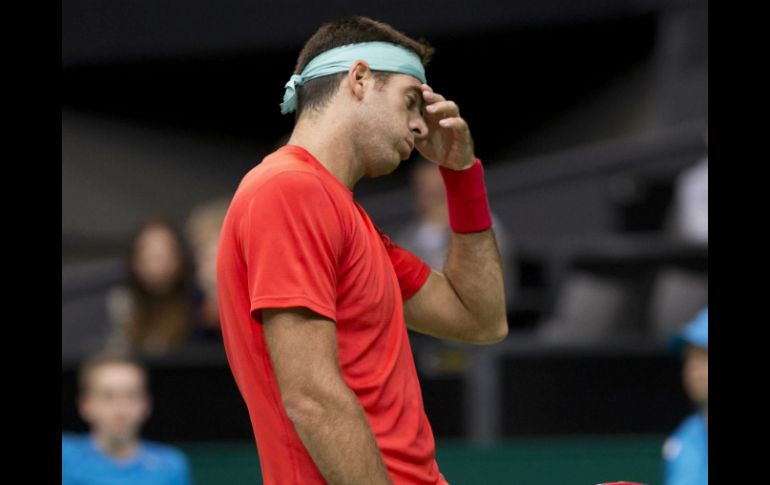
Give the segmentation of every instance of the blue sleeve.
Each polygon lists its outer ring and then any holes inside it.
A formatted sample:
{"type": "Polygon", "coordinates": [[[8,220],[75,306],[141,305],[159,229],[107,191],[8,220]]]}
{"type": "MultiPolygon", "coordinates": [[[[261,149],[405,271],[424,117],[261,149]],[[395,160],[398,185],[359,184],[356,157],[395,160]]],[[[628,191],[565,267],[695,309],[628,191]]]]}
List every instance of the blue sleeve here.
{"type": "Polygon", "coordinates": [[[194,485],[194,482],[188,460],[185,454],[178,450],[176,454],[177,460],[178,478],[177,483],[180,485],[194,485]]]}
{"type": "Polygon", "coordinates": [[[62,435],[62,485],[69,485],[75,483],[75,479],[72,474],[73,468],[73,454],[75,451],[75,446],[74,441],[70,436],[62,435]]]}
{"type": "Polygon", "coordinates": [[[664,485],[685,485],[688,483],[687,474],[688,467],[684,458],[684,454],[680,451],[676,457],[669,458],[665,460],[664,471],[664,485]]]}
{"type": "Polygon", "coordinates": [[[700,444],[693,440],[692,437],[682,432],[682,434],[675,434],[666,441],[663,451],[664,459],[664,485],[704,485],[708,482],[704,480],[700,452],[700,444]]]}

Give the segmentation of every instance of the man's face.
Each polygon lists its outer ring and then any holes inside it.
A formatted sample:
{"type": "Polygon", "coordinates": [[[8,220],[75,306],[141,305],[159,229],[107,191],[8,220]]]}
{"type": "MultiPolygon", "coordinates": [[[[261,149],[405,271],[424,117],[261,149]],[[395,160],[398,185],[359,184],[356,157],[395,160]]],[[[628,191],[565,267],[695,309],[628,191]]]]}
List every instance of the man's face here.
{"type": "Polygon", "coordinates": [[[89,372],[86,388],[79,404],[81,416],[92,428],[96,433],[107,437],[112,440],[121,441],[134,439],[138,437],[140,427],[149,416],[150,408],[149,398],[145,389],[145,379],[143,373],[132,365],[120,363],[103,364],[89,372]]]}
{"type": "Polygon", "coordinates": [[[684,352],[683,380],[685,391],[692,401],[700,405],[708,402],[708,350],[690,345],[689,344],[684,352]]]}
{"type": "Polygon", "coordinates": [[[353,139],[357,146],[357,150],[364,162],[365,176],[374,177],[388,174],[397,168],[401,161],[407,160],[411,155],[416,139],[427,136],[428,129],[422,115],[424,104],[422,97],[420,81],[408,75],[393,73],[384,85],[377,85],[373,78],[356,120],[353,139]]]}

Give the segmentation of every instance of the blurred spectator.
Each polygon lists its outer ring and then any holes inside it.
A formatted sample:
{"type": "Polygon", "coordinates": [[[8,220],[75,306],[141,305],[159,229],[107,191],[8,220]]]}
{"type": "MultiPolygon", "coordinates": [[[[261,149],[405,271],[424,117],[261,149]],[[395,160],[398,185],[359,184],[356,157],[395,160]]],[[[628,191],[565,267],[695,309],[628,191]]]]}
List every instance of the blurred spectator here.
{"type": "Polygon", "coordinates": [[[685,419],[663,445],[664,471],[664,485],[706,485],[708,481],[708,310],[704,309],[692,322],[683,329],[677,341],[677,346],[683,346],[683,355],[684,361],[682,378],[685,390],[690,399],[698,408],[697,412],[685,419]]]}
{"type": "MultiPolygon", "coordinates": [[[[671,216],[671,228],[675,236],[691,242],[702,243],[708,243],[708,158],[707,154],[692,166],[684,171],[678,178],[675,191],[675,198],[671,216]]],[[[706,150],[708,149],[708,127],[704,133],[704,142],[706,150]]]]}
{"type": "Polygon", "coordinates": [[[171,223],[163,219],[154,219],[142,225],[133,238],[128,259],[129,275],[128,284],[112,289],[107,296],[107,305],[112,327],[111,337],[108,342],[108,348],[134,351],[147,354],[163,355],[177,348],[186,341],[190,334],[191,320],[191,294],[188,279],[188,261],[181,236],[171,223]]]}
{"type": "Polygon", "coordinates": [[[216,263],[217,251],[222,224],[230,202],[230,198],[222,198],[201,205],[193,209],[187,221],[185,230],[192,253],[195,266],[195,282],[199,292],[195,318],[198,324],[198,335],[205,338],[220,337],[220,326],[216,284],[216,263]]]}
{"type": "Polygon", "coordinates": [[[681,322],[687,321],[702,308],[708,304],[708,273],[704,270],[697,271],[687,268],[667,265],[660,268],[653,283],[648,310],[649,327],[654,337],[663,341],[667,340],[681,329],[681,322]]]}
{"type": "MultiPolygon", "coordinates": [[[[650,326],[654,335],[660,338],[668,338],[670,334],[678,329],[680,323],[708,303],[708,276],[707,272],[674,267],[663,267],[656,276],[652,291],[650,307],[650,326]]],[[[708,245],[708,154],[682,173],[677,180],[673,205],[670,211],[668,224],[670,234],[676,238],[693,244],[708,245]]],[[[708,147],[708,129],[706,128],[703,139],[706,151],[708,147]]]]}
{"type": "MultiPolygon", "coordinates": [[[[678,330],[682,322],[708,303],[708,272],[689,261],[685,264],[674,261],[662,264],[650,278],[644,271],[633,273],[612,268],[605,270],[590,268],[571,267],[559,282],[552,313],[539,324],[536,334],[545,341],[552,343],[585,343],[618,338],[652,337],[665,340],[678,330]]],[[[708,155],[681,174],[675,188],[674,202],[661,226],[654,231],[666,231],[678,239],[699,245],[708,243],[708,155]]],[[[637,211],[657,213],[654,200],[645,198],[637,211]]],[[[630,191],[626,179],[618,179],[622,182],[613,191],[630,191]]],[[[707,128],[704,134],[704,142],[707,149],[707,128]]]]}
{"type": "Polygon", "coordinates": [[[101,354],[88,359],[81,367],[79,374],[80,395],[78,405],[80,414],[90,427],[90,432],[86,435],[62,433],[62,485],[129,484],[184,485],[193,483],[186,457],[175,448],[139,439],[140,429],[151,413],[151,399],[148,393],[146,372],[138,363],[125,355],[115,354],[101,354]]]}
{"type": "MultiPolygon", "coordinates": [[[[451,231],[449,227],[448,211],[443,180],[436,164],[419,157],[415,161],[411,176],[411,183],[416,202],[416,216],[397,233],[393,242],[414,253],[434,269],[441,271],[447,256],[451,231]]],[[[507,311],[512,309],[518,284],[517,275],[512,264],[512,246],[507,232],[497,217],[492,213],[493,226],[503,265],[507,311]]]]}
{"type": "Polygon", "coordinates": [[[536,327],[536,334],[541,340],[550,344],[583,344],[638,337],[642,334],[642,314],[645,302],[644,281],[625,274],[618,274],[613,269],[600,271],[586,268],[571,268],[560,283],[553,305],[553,311],[536,327]]]}

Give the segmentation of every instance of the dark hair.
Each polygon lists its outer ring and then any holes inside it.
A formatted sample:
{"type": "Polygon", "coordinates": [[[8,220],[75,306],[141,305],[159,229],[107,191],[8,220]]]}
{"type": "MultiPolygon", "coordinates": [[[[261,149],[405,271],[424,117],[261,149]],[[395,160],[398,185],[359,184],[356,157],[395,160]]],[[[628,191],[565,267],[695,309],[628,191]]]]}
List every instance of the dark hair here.
{"type": "Polygon", "coordinates": [[[163,217],[153,217],[141,224],[134,234],[129,251],[129,275],[128,286],[132,296],[134,305],[131,321],[126,329],[128,341],[132,349],[141,350],[148,335],[153,332],[159,333],[171,348],[180,344],[188,337],[191,314],[190,297],[192,291],[190,258],[181,231],[169,220],[163,217]],[[136,270],[136,258],[138,254],[138,243],[141,237],[147,230],[160,227],[172,234],[178,249],[179,267],[173,287],[165,294],[160,295],[151,293],[142,282],[136,270]]]}
{"type": "MultiPolygon", "coordinates": [[[[427,66],[435,50],[424,39],[414,40],[387,24],[362,16],[351,16],[323,24],[313,36],[305,44],[299,55],[295,69],[294,74],[300,74],[307,64],[314,58],[325,51],[348,44],[379,41],[391,43],[402,46],[418,55],[423,65],[427,66]]],[[[297,102],[296,119],[300,116],[304,109],[318,109],[324,107],[335,93],[346,73],[343,72],[321,77],[309,81],[297,89],[297,102]]],[[[375,72],[375,77],[378,84],[384,84],[391,73],[375,72]]]]}
{"type": "Polygon", "coordinates": [[[91,373],[98,368],[109,365],[126,365],[134,367],[143,375],[145,382],[145,388],[147,385],[147,373],[144,367],[136,357],[124,352],[110,351],[93,355],[82,362],[78,370],[78,386],[81,393],[87,392],[88,388],[88,381],[91,373]]]}

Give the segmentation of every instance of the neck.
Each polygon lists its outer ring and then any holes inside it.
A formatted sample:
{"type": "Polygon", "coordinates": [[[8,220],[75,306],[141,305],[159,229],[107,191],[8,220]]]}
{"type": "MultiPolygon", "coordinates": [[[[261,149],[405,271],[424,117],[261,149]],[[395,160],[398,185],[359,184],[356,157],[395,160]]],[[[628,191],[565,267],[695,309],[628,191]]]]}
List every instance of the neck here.
{"type": "Polygon", "coordinates": [[[304,148],[314,156],[331,174],[352,191],[355,185],[364,175],[364,168],[350,143],[349,131],[337,121],[344,118],[334,115],[331,105],[320,114],[313,113],[313,115],[303,114],[297,122],[288,144],[300,146],[304,148]],[[344,136],[347,131],[349,136],[344,136]]]}
{"type": "Polygon", "coordinates": [[[110,456],[121,459],[129,458],[135,455],[139,444],[138,439],[134,438],[122,439],[117,439],[104,435],[93,433],[92,436],[97,445],[101,451],[110,456]]]}

